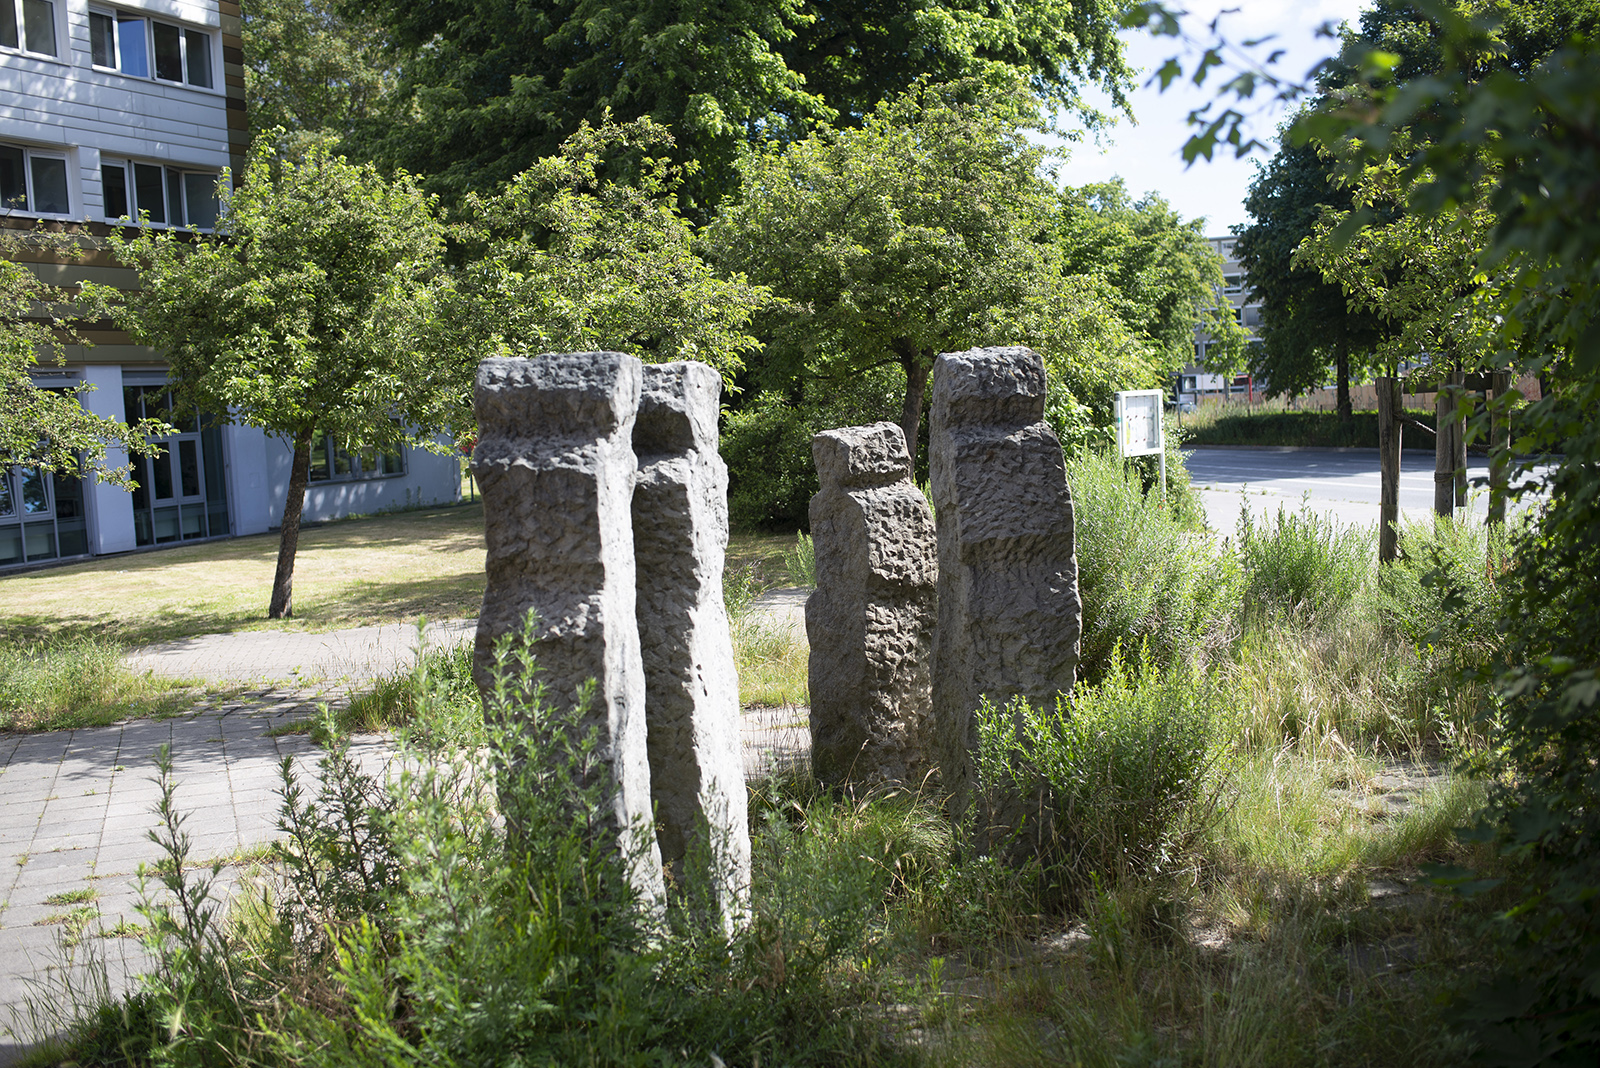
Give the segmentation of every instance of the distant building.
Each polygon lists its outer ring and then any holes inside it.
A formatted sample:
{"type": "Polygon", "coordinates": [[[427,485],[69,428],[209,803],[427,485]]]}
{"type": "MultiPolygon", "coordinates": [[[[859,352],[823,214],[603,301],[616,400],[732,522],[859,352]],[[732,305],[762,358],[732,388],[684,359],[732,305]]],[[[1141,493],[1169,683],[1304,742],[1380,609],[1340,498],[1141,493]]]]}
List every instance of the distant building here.
{"type": "MultiPolygon", "coordinates": [[[[119,220],[146,215],[151,225],[211,228],[218,214],[217,183],[225,169],[241,170],[247,139],[239,4],[230,0],[124,0],[114,5],[78,0],[0,0],[0,227],[29,230],[41,221],[81,234],[87,256],[67,264],[42,256],[28,265],[55,285],[87,280],[136,288],[137,274],[114,263],[102,240],[119,220]]],[[[208,427],[173,417],[180,430],[157,456],[137,460],[133,494],[97,482],[50,476],[29,468],[0,468],[0,568],[228,535],[264,532],[278,524],[288,481],[291,449],[253,426],[208,427]]],[[[304,516],[309,522],[358,512],[456,500],[459,495],[458,460],[411,449],[396,454],[347,453],[325,438],[315,448],[304,516]]],[[[122,331],[101,328],[86,335],[92,346],[71,346],[66,367],[42,366],[35,377],[39,386],[93,384],[83,404],[103,417],[128,421],[167,407],[166,366],[159,352],[133,344],[122,331]]]]}
{"type": "MultiPolygon", "coordinates": [[[[1180,402],[1195,402],[1207,395],[1224,396],[1235,394],[1259,393],[1260,383],[1253,383],[1245,374],[1225,379],[1208,368],[1205,355],[1212,339],[1198,324],[1195,331],[1194,360],[1180,372],[1175,391],[1180,402]]],[[[1230,235],[1206,238],[1223,261],[1224,286],[1218,298],[1232,308],[1235,320],[1253,336],[1261,321],[1261,302],[1249,300],[1249,288],[1246,274],[1236,255],[1237,236],[1230,235]]]]}

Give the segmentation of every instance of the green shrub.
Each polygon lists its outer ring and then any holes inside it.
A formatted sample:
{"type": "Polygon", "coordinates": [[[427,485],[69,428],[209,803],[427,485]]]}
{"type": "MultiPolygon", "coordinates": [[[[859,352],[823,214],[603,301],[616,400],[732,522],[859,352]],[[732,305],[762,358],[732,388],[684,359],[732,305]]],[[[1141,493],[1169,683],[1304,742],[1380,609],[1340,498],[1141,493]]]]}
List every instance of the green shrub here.
{"type": "MultiPolygon", "coordinates": [[[[472,674],[474,650],[472,643],[464,642],[446,647],[425,648],[408,671],[375,679],[373,691],[356,697],[334,717],[339,731],[371,732],[389,730],[397,732],[404,741],[428,752],[454,747],[475,748],[485,743],[482,700],[472,674]]],[[[423,621],[418,620],[418,647],[424,646],[423,621]]]]}
{"type": "Polygon", "coordinates": [[[1498,578],[1509,557],[1508,538],[1504,529],[1487,527],[1474,519],[1458,520],[1437,517],[1430,521],[1406,524],[1399,540],[1401,555],[1394,564],[1380,570],[1376,601],[1385,629],[1416,644],[1433,643],[1481,653],[1495,642],[1501,605],[1498,578]]]}
{"type": "Polygon", "coordinates": [[[1084,608],[1080,674],[1090,682],[1102,676],[1118,644],[1130,648],[1147,647],[1155,663],[1197,663],[1230,640],[1240,589],[1239,571],[1233,555],[1204,533],[1197,533],[1178,518],[1156,493],[1145,493],[1138,475],[1111,452],[1090,452],[1068,459],[1067,473],[1074,499],[1079,587],[1084,608]]]}
{"type": "Polygon", "coordinates": [[[975,818],[982,821],[986,814],[1022,814],[1027,853],[1038,865],[1038,887],[1045,898],[1080,895],[1096,877],[1109,883],[1167,875],[1192,863],[1191,849],[1217,814],[1226,770],[1220,762],[1220,734],[1227,706],[1223,694],[1191,667],[1164,670],[1142,655],[1137,671],[1124,663],[1119,647],[1114,651],[1102,681],[1058,696],[1053,708],[1037,707],[1021,697],[999,710],[985,702],[978,714],[978,747],[975,759],[975,818]]]}
{"type": "Polygon", "coordinates": [[[1349,605],[1369,583],[1376,564],[1371,534],[1363,528],[1344,526],[1305,507],[1292,513],[1280,506],[1275,516],[1257,525],[1248,509],[1241,510],[1238,528],[1238,550],[1245,577],[1243,608],[1246,615],[1309,620],[1324,617],[1349,605]]]}
{"type": "Polygon", "coordinates": [[[816,565],[814,545],[810,534],[797,533],[795,547],[784,554],[784,564],[790,584],[801,587],[816,588],[816,565]]]}
{"type": "Polygon", "coordinates": [[[720,451],[729,468],[729,521],[737,529],[809,528],[809,500],[820,488],[812,455],[812,437],[823,430],[899,419],[901,400],[891,372],[878,370],[843,383],[807,380],[801,399],[776,391],[759,392],[725,417],[720,451]]]}

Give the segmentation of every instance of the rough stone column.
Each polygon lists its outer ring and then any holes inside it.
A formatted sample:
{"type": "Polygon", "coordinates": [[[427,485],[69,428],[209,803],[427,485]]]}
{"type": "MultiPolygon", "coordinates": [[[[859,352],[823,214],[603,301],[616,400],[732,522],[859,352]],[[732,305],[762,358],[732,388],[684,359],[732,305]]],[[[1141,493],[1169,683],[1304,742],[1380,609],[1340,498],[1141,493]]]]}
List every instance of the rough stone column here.
{"type": "Polygon", "coordinates": [[[729,931],[748,912],[751,858],[740,732],[739,684],[722,590],[722,576],[728,536],[727,469],[718,452],[720,377],[712,367],[694,361],[646,366],[633,444],[640,465],[631,510],[637,568],[637,616],[645,671],[650,773],[661,854],[679,884],[694,892],[704,885],[712,898],[704,903],[729,931]]]}
{"type": "Polygon", "coordinates": [[[484,495],[487,585],[476,636],[475,671],[480,687],[487,687],[495,640],[520,632],[529,609],[538,613],[536,654],[549,705],[573,709],[579,688],[592,678],[597,684],[583,727],[596,727],[613,786],[611,817],[622,848],[637,861],[631,873],[635,887],[648,901],[662,898],[663,878],[652,826],[643,672],[635,610],[636,587],[631,507],[636,469],[632,439],[642,377],[640,361],[622,353],[595,352],[487,359],[480,364],[473,397],[480,432],[471,467],[484,495]]]}
{"type": "Polygon", "coordinates": [[[931,663],[937,574],[933,516],[926,500],[910,479],[911,462],[900,426],[882,421],[870,426],[838,429],[815,435],[812,448],[822,488],[810,503],[809,515],[816,558],[817,587],[806,603],[813,768],[818,779],[826,783],[865,786],[895,784],[917,788],[932,769],[927,733],[931,696],[931,663]]]}
{"type": "Polygon", "coordinates": [[[1026,347],[1003,347],[942,354],[934,364],[930,434],[930,477],[937,522],[938,560],[938,630],[933,662],[933,718],[944,785],[960,810],[966,804],[976,732],[973,713],[986,695],[998,707],[1017,694],[1041,703],[1072,687],[1079,655],[1081,625],[1072,504],[1059,440],[1043,420],[1046,380],[1041,357],[1026,347]]]}

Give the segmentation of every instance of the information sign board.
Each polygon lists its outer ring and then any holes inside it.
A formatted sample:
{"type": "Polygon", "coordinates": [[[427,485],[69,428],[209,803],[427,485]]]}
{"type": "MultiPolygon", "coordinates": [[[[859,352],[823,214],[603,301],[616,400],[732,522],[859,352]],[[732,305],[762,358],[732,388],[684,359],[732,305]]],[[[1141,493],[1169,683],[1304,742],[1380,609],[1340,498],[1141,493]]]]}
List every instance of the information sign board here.
{"type": "Polygon", "coordinates": [[[1115,419],[1116,435],[1120,454],[1124,457],[1157,454],[1163,454],[1163,425],[1164,391],[1160,390],[1119,391],[1115,396],[1115,419]]]}

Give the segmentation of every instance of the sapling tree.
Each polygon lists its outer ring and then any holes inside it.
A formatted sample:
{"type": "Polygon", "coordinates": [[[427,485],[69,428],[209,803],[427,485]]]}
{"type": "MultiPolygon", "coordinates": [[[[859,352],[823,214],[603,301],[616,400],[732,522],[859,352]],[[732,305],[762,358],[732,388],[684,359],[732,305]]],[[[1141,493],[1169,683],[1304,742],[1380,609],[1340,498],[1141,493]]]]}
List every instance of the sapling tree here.
{"type": "Polygon", "coordinates": [[[1019,127],[1028,98],[986,92],[964,101],[968,87],[921,87],[887,102],[866,117],[860,129],[828,129],[783,148],[757,153],[744,164],[742,192],[709,228],[712,259],[771,287],[788,302],[768,317],[767,376],[853,378],[880,366],[898,366],[905,381],[900,423],[914,456],[926,389],[936,354],[975,345],[1024,341],[1017,324],[1046,302],[1060,278],[1049,237],[1055,191],[1039,171],[1046,154],[1019,127]]]}
{"type": "Polygon", "coordinates": [[[390,448],[407,442],[440,449],[436,432],[461,423],[468,386],[424,344],[438,306],[444,233],[431,200],[406,175],[386,181],[370,166],[355,166],[318,143],[282,159],[265,136],[253,147],[243,185],[229,196],[214,235],[146,229],[116,244],[118,257],[141,270],[142,286],[119,304],[115,316],[134,338],[166,355],[178,407],[260,427],[290,444],[293,457],[268,618],[292,616],[292,575],[315,433],[326,433],[351,446],[390,448]]]}

